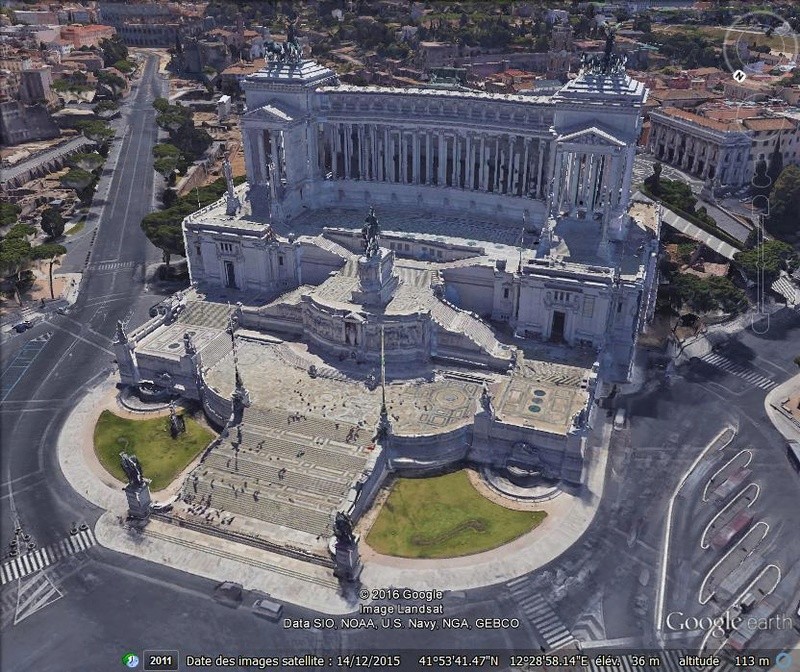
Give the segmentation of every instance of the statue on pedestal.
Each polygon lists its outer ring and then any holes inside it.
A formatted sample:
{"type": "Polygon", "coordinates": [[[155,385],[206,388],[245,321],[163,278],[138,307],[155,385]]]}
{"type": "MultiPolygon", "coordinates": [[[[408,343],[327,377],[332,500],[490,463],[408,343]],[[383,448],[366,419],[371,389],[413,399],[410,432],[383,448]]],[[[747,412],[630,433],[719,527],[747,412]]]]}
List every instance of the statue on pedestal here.
{"type": "Polygon", "coordinates": [[[229,216],[234,216],[241,206],[239,198],[235,195],[231,164],[226,156],[223,162],[222,167],[223,173],[226,183],[227,194],[226,209],[226,214],[229,216]]]}
{"type": "Polygon", "coordinates": [[[194,355],[197,351],[196,347],[193,342],[190,332],[185,332],[183,338],[185,354],[190,355],[194,355]]]}
{"type": "Polygon", "coordinates": [[[175,439],[181,434],[186,431],[185,422],[182,415],[177,415],[174,401],[170,401],[169,407],[170,411],[169,429],[172,438],[175,439]]]}
{"type": "Polygon", "coordinates": [[[340,511],[336,514],[334,526],[334,533],[337,539],[337,542],[350,543],[355,543],[355,538],[353,532],[352,520],[350,519],[349,515],[340,511]]]}
{"type": "Polygon", "coordinates": [[[492,398],[488,388],[488,386],[485,382],[483,385],[480,401],[481,405],[483,411],[489,414],[490,417],[494,418],[494,411],[492,402],[492,398]]]}
{"type": "Polygon", "coordinates": [[[128,484],[123,488],[127,497],[129,518],[141,520],[148,520],[152,507],[149,489],[149,480],[144,478],[140,462],[135,455],[129,455],[124,452],[120,452],[121,466],[128,479],[128,484]]]}
{"type": "Polygon", "coordinates": [[[135,455],[129,455],[120,451],[121,465],[128,479],[128,485],[135,487],[140,487],[146,484],[143,475],[141,465],[138,459],[135,455]]]}
{"type": "Polygon", "coordinates": [[[115,336],[115,343],[126,343],[128,340],[128,338],[124,328],[124,324],[121,320],[117,320],[115,336]]]}
{"type": "Polygon", "coordinates": [[[358,543],[353,531],[353,523],[348,514],[340,511],[336,514],[334,525],[334,534],[336,539],[335,550],[335,562],[334,575],[342,581],[351,583],[357,581],[363,568],[358,549],[358,543]]]}
{"type": "Polygon", "coordinates": [[[369,259],[377,255],[379,247],[378,242],[380,229],[378,220],[375,214],[374,206],[371,206],[362,229],[362,233],[364,256],[369,259]]]}

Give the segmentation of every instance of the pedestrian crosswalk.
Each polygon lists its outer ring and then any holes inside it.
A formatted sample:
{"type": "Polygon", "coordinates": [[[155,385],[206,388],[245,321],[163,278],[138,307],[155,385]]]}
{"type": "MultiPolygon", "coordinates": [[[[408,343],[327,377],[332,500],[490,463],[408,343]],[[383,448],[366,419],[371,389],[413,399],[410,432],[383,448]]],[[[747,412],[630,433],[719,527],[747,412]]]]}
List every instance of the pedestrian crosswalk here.
{"type": "Polygon", "coordinates": [[[741,378],[755,386],[765,390],[771,389],[778,384],[768,377],[758,374],[750,368],[733,362],[718,353],[710,352],[701,358],[701,360],[715,367],[741,378]]]}
{"type": "Polygon", "coordinates": [[[544,597],[539,594],[535,593],[528,577],[523,577],[510,581],[506,584],[523,613],[537,632],[548,650],[561,647],[575,639],[563,623],[558,615],[544,597]]]}
{"type": "Polygon", "coordinates": [[[101,262],[91,263],[89,267],[92,270],[114,270],[124,268],[130,268],[135,266],[138,263],[134,261],[110,261],[108,262],[101,262]]]}
{"type": "Polygon", "coordinates": [[[14,611],[14,625],[18,624],[23,620],[63,597],[63,592],[57,587],[46,573],[38,573],[33,576],[19,582],[16,598],[16,603],[14,611]]]}
{"type": "Polygon", "coordinates": [[[697,654],[686,650],[663,650],[657,651],[616,654],[610,651],[606,660],[609,664],[597,664],[595,655],[590,656],[589,669],[593,672],[647,672],[651,671],[666,672],[732,672],[739,669],[734,664],[723,661],[716,667],[686,665],[686,657],[697,654]]]}
{"type": "Polygon", "coordinates": [[[50,545],[24,554],[3,563],[0,567],[0,585],[4,585],[11,581],[19,579],[39,571],[63,558],[83,551],[95,545],[97,541],[91,529],[79,531],[76,535],[72,535],[50,545]]]}

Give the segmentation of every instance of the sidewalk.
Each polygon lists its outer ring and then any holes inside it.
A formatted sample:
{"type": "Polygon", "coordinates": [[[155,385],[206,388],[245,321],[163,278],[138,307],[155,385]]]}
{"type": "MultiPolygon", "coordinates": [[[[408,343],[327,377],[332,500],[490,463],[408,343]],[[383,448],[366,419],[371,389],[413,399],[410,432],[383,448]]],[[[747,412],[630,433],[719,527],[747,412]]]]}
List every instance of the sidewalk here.
{"type": "Polygon", "coordinates": [[[765,410],[770,420],[777,430],[788,440],[800,441],[800,423],[791,417],[780,405],[790,397],[794,397],[800,394],[800,373],[771,390],[766,397],[764,403],[765,410]]]}
{"type": "MultiPolygon", "coordinates": [[[[97,418],[117,391],[113,374],[79,402],[65,423],[58,440],[57,451],[60,467],[69,484],[87,500],[106,510],[96,525],[95,533],[99,543],[109,548],[217,581],[236,580],[247,588],[266,591],[278,599],[329,614],[347,614],[357,608],[357,603],[348,602],[340,595],[338,584],[328,569],[288,557],[153,520],[142,533],[133,533],[121,526],[128,508],[121,484],[109,475],[98,462],[93,452],[93,431],[97,418]]],[[[405,587],[416,589],[461,590],[489,585],[519,577],[549,563],[577,542],[592,522],[601,498],[605,480],[611,426],[603,420],[587,439],[587,484],[578,497],[565,493],[537,508],[548,510],[549,515],[540,526],[515,541],[494,550],[466,557],[438,560],[413,560],[379,555],[362,543],[361,548],[365,565],[361,581],[368,587],[405,587]]],[[[165,502],[177,491],[174,485],[162,493],[154,493],[153,500],[165,502]]]]}

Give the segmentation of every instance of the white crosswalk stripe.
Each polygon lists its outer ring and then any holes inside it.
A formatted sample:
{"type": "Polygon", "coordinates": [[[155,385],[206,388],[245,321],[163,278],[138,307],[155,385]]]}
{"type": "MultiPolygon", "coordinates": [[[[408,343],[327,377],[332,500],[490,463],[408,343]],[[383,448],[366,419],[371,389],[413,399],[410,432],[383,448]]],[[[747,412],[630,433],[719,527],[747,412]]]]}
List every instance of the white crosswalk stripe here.
{"type": "Polygon", "coordinates": [[[125,262],[114,261],[110,262],[99,262],[90,264],[90,269],[95,270],[113,270],[123,268],[127,268],[135,266],[137,262],[129,261],[125,262]]]}
{"type": "Polygon", "coordinates": [[[65,557],[87,550],[97,543],[92,529],[80,530],[77,535],[71,536],[54,543],[48,546],[20,556],[7,561],[0,566],[0,586],[14,580],[22,578],[47,567],[65,557]]]}
{"type": "Polygon", "coordinates": [[[557,614],[550,605],[541,595],[533,593],[533,589],[527,577],[520,579],[514,579],[506,584],[515,600],[519,605],[522,612],[536,630],[549,649],[555,648],[573,640],[573,636],[565,626],[557,614]]]}
{"type": "Polygon", "coordinates": [[[754,371],[748,367],[732,362],[723,356],[717,353],[711,352],[702,357],[701,360],[709,364],[726,372],[741,378],[759,388],[766,390],[771,389],[777,385],[775,381],[754,371]]]}

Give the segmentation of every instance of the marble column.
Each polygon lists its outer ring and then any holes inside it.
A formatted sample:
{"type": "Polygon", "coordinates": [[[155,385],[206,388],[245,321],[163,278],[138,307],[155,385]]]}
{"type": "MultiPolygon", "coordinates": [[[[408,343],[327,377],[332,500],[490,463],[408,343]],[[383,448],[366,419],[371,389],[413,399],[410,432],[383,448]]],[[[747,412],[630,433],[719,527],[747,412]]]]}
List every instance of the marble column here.
{"type": "Polygon", "coordinates": [[[500,136],[493,136],[494,145],[493,174],[491,185],[493,192],[497,192],[498,190],[500,171],[500,136]]]}
{"type": "Polygon", "coordinates": [[[629,201],[632,177],[632,168],[635,157],[635,145],[630,145],[622,156],[623,160],[621,167],[622,173],[621,178],[621,202],[626,208],[629,201]]]}
{"type": "Polygon", "coordinates": [[[431,176],[432,159],[431,155],[432,151],[432,135],[430,130],[428,130],[425,135],[425,143],[426,147],[425,160],[425,185],[431,185],[432,181],[431,176]]]}
{"type": "Polygon", "coordinates": [[[369,139],[368,138],[368,131],[365,125],[359,123],[359,134],[358,138],[359,146],[359,180],[368,180],[368,154],[367,152],[369,139]]]}
{"type": "Polygon", "coordinates": [[[256,171],[254,175],[256,183],[263,184],[266,182],[267,168],[267,158],[266,149],[264,146],[264,131],[260,128],[253,131],[255,138],[255,145],[253,158],[255,162],[256,171]]]}
{"type": "Polygon", "coordinates": [[[330,171],[334,179],[337,177],[336,129],[334,124],[329,124],[326,129],[327,135],[327,142],[330,154],[330,171]]]}
{"type": "MultiPolygon", "coordinates": [[[[563,199],[563,193],[566,186],[562,178],[563,162],[563,151],[556,148],[555,157],[553,191],[552,190],[553,197],[548,214],[556,214],[560,212],[563,199]]],[[[548,191],[548,200],[550,195],[548,191]]]]}
{"type": "Polygon", "coordinates": [[[390,159],[389,130],[388,127],[384,127],[383,136],[383,153],[382,170],[383,172],[382,181],[386,182],[390,181],[389,163],[390,159]]]}
{"type": "Polygon", "coordinates": [[[420,135],[417,133],[412,134],[413,150],[413,183],[417,186],[420,182],[420,135]]]}
{"type": "MultiPolygon", "coordinates": [[[[539,162],[537,166],[537,172],[538,188],[542,198],[547,198],[547,191],[549,187],[549,180],[551,175],[547,173],[547,167],[545,159],[546,145],[544,139],[539,139],[539,162]]],[[[555,156],[551,154],[549,158],[550,167],[552,168],[552,164],[555,156]]]]}
{"type": "Polygon", "coordinates": [[[485,191],[485,173],[486,169],[485,160],[486,156],[485,135],[481,134],[479,143],[476,147],[477,155],[477,183],[476,188],[481,191],[485,191]]]}
{"type": "Polygon", "coordinates": [[[438,161],[437,184],[442,187],[445,183],[446,155],[446,140],[444,134],[440,131],[438,134],[438,161]]]}
{"type": "Polygon", "coordinates": [[[473,189],[474,175],[474,160],[473,156],[472,133],[468,132],[466,136],[465,157],[465,189],[473,189]]]}
{"type": "Polygon", "coordinates": [[[520,154],[520,160],[519,165],[517,168],[517,184],[514,193],[518,196],[525,196],[527,192],[525,182],[528,177],[528,159],[530,150],[531,140],[530,138],[522,138],[522,151],[520,154]]]}
{"type": "MultiPolygon", "coordinates": [[[[527,197],[530,191],[529,187],[531,180],[531,176],[532,150],[533,138],[525,138],[524,157],[522,168],[522,179],[521,181],[520,196],[527,197]]],[[[538,144],[541,145],[541,141],[537,140],[538,144]]],[[[537,183],[537,191],[539,187],[537,183]]]]}
{"type": "Polygon", "coordinates": [[[461,139],[459,134],[455,133],[453,137],[453,156],[452,179],[452,186],[456,188],[460,188],[460,179],[461,175],[460,166],[460,141],[461,139]]]}
{"type": "Polygon", "coordinates": [[[516,177],[515,168],[515,147],[516,139],[514,136],[508,135],[508,155],[506,158],[506,165],[507,169],[505,182],[503,192],[505,194],[513,194],[513,188],[516,177]]]}
{"type": "Polygon", "coordinates": [[[278,159],[277,143],[275,138],[274,131],[270,130],[270,149],[272,168],[271,168],[269,177],[270,181],[274,181],[274,187],[276,190],[279,185],[279,177],[278,172],[279,168],[278,159]]]}

